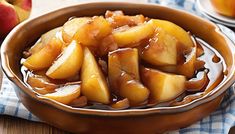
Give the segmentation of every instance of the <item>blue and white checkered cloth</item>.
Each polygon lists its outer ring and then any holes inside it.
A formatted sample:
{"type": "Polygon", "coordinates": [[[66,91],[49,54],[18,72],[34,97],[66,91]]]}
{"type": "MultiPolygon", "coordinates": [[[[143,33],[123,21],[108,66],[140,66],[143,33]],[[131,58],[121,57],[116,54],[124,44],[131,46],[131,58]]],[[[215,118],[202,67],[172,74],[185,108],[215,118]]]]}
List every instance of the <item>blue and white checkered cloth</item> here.
{"type": "MultiPolygon", "coordinates": [[[[201,120],[186,128],[182,128],[182,129],[170,132],[168,133],[172,134],[176,134],[180,133],[187,134],[205,134],[209,133],[216,134],[227,134],[232,126],[235,126],[235,86],[233,85],[226,93],[222,103],[218,109],[209,116],[201,120]]],[[[3,78],[2,85],[0,93],[0,114],[8,115],[17,117],[22,118],[33,121],[39,121],[40,123],[40,120],[26,109],[19,100],[16,95],[10,81],[4,76],[3,78]]],[[[195,0],[149,0],[149,2],[155,3],[159,3],[165,6],[186,10],[195,14],[200,15],[200,11],[199,13],[195,4],[195,0]]]]}

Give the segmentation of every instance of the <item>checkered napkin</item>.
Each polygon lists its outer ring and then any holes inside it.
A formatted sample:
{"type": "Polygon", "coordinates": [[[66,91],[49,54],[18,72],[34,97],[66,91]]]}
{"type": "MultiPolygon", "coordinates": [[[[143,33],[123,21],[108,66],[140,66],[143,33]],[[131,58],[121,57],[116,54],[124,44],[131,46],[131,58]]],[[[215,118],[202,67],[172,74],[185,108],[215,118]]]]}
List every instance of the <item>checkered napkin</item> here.
{"type": "MultiPolygon", "coordinates": [[[[182,128],[182,129],[170,132],[169,133],[173,134],[182,133],[189,134],[191,133],[196,134],[207,133],[211,133],[215,134],[216,133],[220,134],[222,133],[227,134],[229,131],[231,127],[235,125],[235,86],[233,85],[226,93],[222,103],[218,109],[209,116],[205,118],[186,128],[182,128]]],[[[39,121],[40,123],[40,120],[26,109],[18,99],[15,93],[10,81],[5,77],[7,76],[3,76],[2,85],[0,93],[0,114],[8,115],[17,117],[22,118],[33,121],[39,121]]],[[[194,13],[195,14],[200,15],[195,5],[195,1],[193,0],[149,0],[149,2],[155,3],[159,3],[165,6],[186,10],[194,13]]]]}

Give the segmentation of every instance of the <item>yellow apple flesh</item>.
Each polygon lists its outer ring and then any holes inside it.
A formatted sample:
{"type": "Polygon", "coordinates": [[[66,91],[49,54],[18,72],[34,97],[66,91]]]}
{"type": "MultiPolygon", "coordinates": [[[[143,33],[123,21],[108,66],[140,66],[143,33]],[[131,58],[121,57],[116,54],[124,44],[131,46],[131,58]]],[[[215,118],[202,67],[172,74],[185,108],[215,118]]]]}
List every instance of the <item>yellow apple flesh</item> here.
{"type": "Polygon", "coordinates": [[[153,65],[159,66],[166,65],[176,65],[177,63],[177,41],[174,36],[173,36],[169,34],[163,29],[157,29],[155,32],[155,34],[149,41],[147,45],[143,46],[142,45],[139,47],[140,52],[139,52],[141,59],[153,65]]]}
{"type": "Polygon", "coordinates": [[[150,20],[150,23],[154,26],[152,27],[164,29],[167,33],[175,37],[180,44],[178,45],[182,45],[180,47],[184,50],[190,50],[193,45],[194,47],[193,42],[189,34],[190,33],[187,33],[184,29],[177,25],[171,22],[165,20],[154,19],[150,20]]]}
{"type": "Polygon", "coordinates": [[[150,90],[150,100],[153,102],[163,102],[171,100],[175,98],[181,94],[185,91],[185,83],[186,79],[185,76],[166,73],[159,71],[158,70],[149,68],[141,67],[141,77],[143,81],[145,86],[150,90]]]}
{"type": "Polygon", "coordinates": [[[72,38],[77,31],[88,22],[91,21],[91,18],[87,17],[83,17],[79,18],[75,18],[68,21],[63,25],[62,31],[62,35],[63,39],[66,43],[70,43],[72,40],[72,38]]]}
{"type": "Polygon", "coordinates": [[[132,47],[136,46],[139,42],[149,37],[154,33],[154,29],[151,23],[144,23],[137,26],[132,27],[124,31],[114,31],[113,34],[115,40],[119,47],[132,47]]]}
{"type": "Polygon", "coordinates": [[[83,60],[83,51],[81,45],[76,42],[77,41],[72,41],[68,46],[62,53],[62,54],[53,64],[48,70],[45,74],[51,78],[56,79],[65,79],[73,76],[77,74],[81,67],[83,60]]]}
{"type": "Polygon", "coordinates": [[[110,102],[110,95],[108,87],[107,82],[96,61],[95,58],[91,52],[86,46],[84,49],[84,58],[81,71],[82,89],[82,94],[87,97],[88,100],[98,102],[105,104],[111,103],[110,102]]]}

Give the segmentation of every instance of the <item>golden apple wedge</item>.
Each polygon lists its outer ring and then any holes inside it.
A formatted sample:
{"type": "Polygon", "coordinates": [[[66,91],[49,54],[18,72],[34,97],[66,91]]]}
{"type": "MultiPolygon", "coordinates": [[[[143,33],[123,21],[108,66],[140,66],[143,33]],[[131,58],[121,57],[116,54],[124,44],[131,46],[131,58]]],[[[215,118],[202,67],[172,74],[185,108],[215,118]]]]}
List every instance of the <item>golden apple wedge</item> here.
{"type": "Polygon", "coordinates": [[[61,40],[60,40],[56,38],[52,38],[46,46],[44,47],[39,51],[33,54],[24,61],[23,64],[26,67],[31,70],[39,70],[47,68],[51,66],[53,62],[61,52],[61,48],[63,44],[62,44],[61,40]]]}
{"type": "Polygon", "coordinates": [[[91,21],[91,18],[87,17],[82,17],[80,18],[75,18],[68,21],[64,24],[62,30],[62,34],[63,40],[67,43],[71,42],[72,40],[72,38],[77,31],[84,25],[88,22],[91,21]]]}
{"type": "Polygon", "coordinates": [[[68,104],[80,96],[80,87],[82,86],[78,85],[69,85],[56,89],[56,92],[52,93],[49,93],[41,96],[48,98],[49,98],[56,101],[64,104],[68,104]]]}
{"type": "Polygon", "coordinates": [[[132,27],[124,31],[115,31],[113,32],[113,36],[115,40],[119,47],[133,47],[137,44],[144,39],[145,39],[151,36],[154,32],[154,27],[150,24],[152,23],[144,23],[137,26],[132,27]]]}
{"type": "Polygon", "coordinates": [[[113,90],[118,90],[120,85],[117,82],[120,77],[122,73],[122,71],[128,73],[126,74],[130,74],[134,79],[139,80],[140,80],[139,73],[138,52],[136,48],[122,48],[109,53],[108,58],[108,71],[109,83],[113,90]]]}
{"type": "Polygon", "coordinates": [[[81,71],[82,89],[82,94],[87,97],[88,100],[98,102],[105,104],[111,103],[110,102],[110,95],[108,87],[107,82],[96,61],[95,58],[91,52],[86,46],[84,49],[84,58],[81,71]]]}
{"type": "Polygon", "coordinates": [[[177,63],[177,41],[174,37],[169,34],[163,29],[160,29],[160,28],[156,30],[154,34],[155,34],[149,41],[147,45],[143,46],[141,45],[139,48],[140,52],[139,52],[141,59],[153,65],[159,66],[166,65],[176,65],[177,63]]]}
{"type": "Polygon", "coordinates": [[[153,27],[158,28],[164,29],[168,34],[170,34],[176,38],[180,43],[181,46],[182,44],[182,48],[183,46],[185,50],[189,49],[194,46],[193,43],[193,42],[189,34],[190,33],[187,33],[184,29],[177,25],[171,22],[165,20],[153,19],[149,21],[151,22],[150,23],[154,24],[153,25],[153,27]]]}
{"type": "Polygon", "coordinates": [[[29,50],[29,52],[33,54],[34,53],[39,51],[46,45],[47,45],[52,38],[57,37],[59,39],[56,35],[57,33],[61,31],[62,27],[58,27],[58,28],[53,29],[42,35],[38,42],[34,43],[36,44],[32,46],[29,50]]]}
{"type": "Polygon", "coordinates": [[[107,36],[112,33],[112,28],[109,22],[101,16],[94,16],[96,17],[91,17],[93,18],[77,30],[73,37],[73,39],[77,40],[77,42],[78,42],[85,46],[93,46],[98,45],[98,41],[103,38],[107,36]]]}
{"type": "Polygon", "coordinates": [[[48,70],[45,74],[51,78],[56,79],[65,79],[73,76],[77,74],[81,67],[83,60],[83,51],[81,45],[77,43],[77,42],[73,40],[65,49],[62,53],[62,54],[53,64],[48,70]]]}
{"type": "Polygon", "coordinates": [[[150,90],[150,100],[153,102],[163,102],[171,100],[175,98],[181,94],[185,91],[185,83],[186,79],[185,76],[166,73],[159,71],[158,70],[149,68],[141,67],[141,77],[145,86],[150,90]]]}

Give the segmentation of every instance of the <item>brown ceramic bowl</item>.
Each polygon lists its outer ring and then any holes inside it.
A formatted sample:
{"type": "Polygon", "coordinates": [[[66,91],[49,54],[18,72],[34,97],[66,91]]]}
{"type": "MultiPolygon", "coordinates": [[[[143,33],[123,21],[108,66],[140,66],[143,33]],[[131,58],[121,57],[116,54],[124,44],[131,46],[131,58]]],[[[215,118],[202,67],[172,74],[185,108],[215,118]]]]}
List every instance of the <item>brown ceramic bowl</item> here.
{"type": "Polygon", "coordinates": [[[161,133],[167,131],[185,127],[199,120],[208,115],[219,106],[224,94],[223,93],[235,82],[235,46],[220,30],[217,26],[212,23],[195,16],[182,11],[177,10],[152,4],[115,3],[105,2],[93,3],[76,5],[53,12],[25,22],[21,24],[14,29],[5,40],[2,45],[1,51],[2,67],[6,75],[13,83],[17,95],[27,109],[42,120],[54,126],[71,132],[80,133],[91,133],[102,134],[106,133],[119,134],[136,134],[138,133],[143,134],[161,133]],[[223,82],[206,95],[187,104],[175,107],[163,107],[143,109],[115,110],[102,110],[78,108],[73,108],[45,98],[41,98],[33,91],[26,86],[22,80],[22,75],[20,71],[20,60],[22,56],[22,51],[38,39],[42,34],[51,29],[62,25],[72,16],[84,16],[103,15],[106,10],[118,10],[116,9],[122,10],[127,14],[142,14],[151,18],[157,18],[171,21],[191,32],[208,43],[218,51],[223,57],[227,66],[227,76],[223,82]]]}

